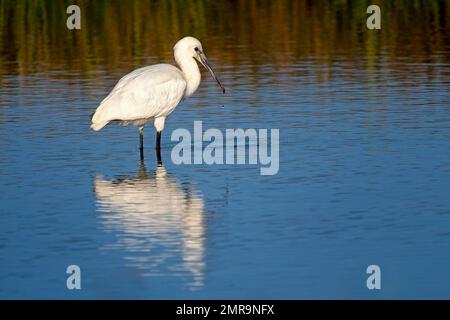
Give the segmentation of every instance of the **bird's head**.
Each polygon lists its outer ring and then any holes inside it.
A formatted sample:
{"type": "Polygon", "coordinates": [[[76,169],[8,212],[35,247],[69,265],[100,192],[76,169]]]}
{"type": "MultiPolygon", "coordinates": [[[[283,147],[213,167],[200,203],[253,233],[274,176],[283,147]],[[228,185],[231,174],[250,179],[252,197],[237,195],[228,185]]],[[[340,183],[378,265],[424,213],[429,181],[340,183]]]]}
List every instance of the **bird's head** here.
{"type": "Polygon", "coordinates": [[[225,93],[225,89],[215,74],[210,65],[203,50],[202,46],[199,40],[193,37],[187,36],[178,41],[175,45],[173,49],[175,58],[177,62],[182,60],[187,59],[193,58],[199,62],[207,69],[218,84],[222,91],[222,93],[225,93]]]}

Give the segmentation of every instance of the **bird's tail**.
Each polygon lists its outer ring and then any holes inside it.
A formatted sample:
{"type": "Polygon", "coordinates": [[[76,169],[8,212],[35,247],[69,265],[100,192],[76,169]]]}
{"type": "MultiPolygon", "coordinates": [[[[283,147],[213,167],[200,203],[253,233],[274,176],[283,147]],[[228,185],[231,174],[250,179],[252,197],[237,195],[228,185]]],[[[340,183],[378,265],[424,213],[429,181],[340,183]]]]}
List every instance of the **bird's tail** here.
{"type": "Polygon", "coordinates": [[[94,113],[90,114],[90,118],[92,122],[92,123],[90,127],[95,131],[99,131],[100,130],[107,125],[110,121],[109,119],[105,119],[104,114],[105,112],[104,107],[103,109],[101,104],[94,113]]]}
{"type": "MultiPolygon", "coordinates": [[[[108,124],[108,120],[107,122],[93,122],[92,123],[90,127],[92,129],[95,131],[98,131],[108,124]]],[[[93,121],[93,118],[95,114],[95,112],[91,114],[90,113],[90,117],[91,121],[93,121]]]]}
{"type": "Polygon", "coordinates": [[[99,131],[100,130],[109,123],[107,122],[103,122],[99,123],[91,123],[93,124],[89,127],[95,131],[99,131]]]}

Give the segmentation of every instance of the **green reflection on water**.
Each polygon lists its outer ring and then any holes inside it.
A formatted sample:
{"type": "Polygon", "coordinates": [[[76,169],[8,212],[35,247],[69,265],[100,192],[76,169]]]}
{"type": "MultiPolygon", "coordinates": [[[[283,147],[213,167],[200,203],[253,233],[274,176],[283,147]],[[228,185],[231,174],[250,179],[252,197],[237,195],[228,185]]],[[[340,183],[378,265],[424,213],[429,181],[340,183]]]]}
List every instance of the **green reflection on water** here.
{"type": "Polygon", "coordinates": [[[1,55],[0,74],[28,74],[53,69],[87,71],[100,68],[129,70],[144,64],[172,60],[172,46],[181,36],[192,35],[201,39],[209,55],[223,66],[254,65],[269,64],[278,67],[313,57],[317,63],[329,64],[338,57],[367,60],[367,71],[373,69],[381,49],[385,58],[392,61],[399,57],[408,57],[421,61],[434,62],[438,59],[447,59],[448,55],[436,54],[448,50],[450,6],[446,1],[397,0],[359,1],[342,0],[336,1],[255,1],[172,1],[143,1],[139,0],[117,1],[76,1],[82,11],[82,30],[70,31],[66,28],[66,9],[73,1],[28,0],[24,1],[0,1],[0,49],[1,55]],[[370,31],[366,29],[366,9],[369,4],[378,4],[382,11],[382,30],[370,31]]]}

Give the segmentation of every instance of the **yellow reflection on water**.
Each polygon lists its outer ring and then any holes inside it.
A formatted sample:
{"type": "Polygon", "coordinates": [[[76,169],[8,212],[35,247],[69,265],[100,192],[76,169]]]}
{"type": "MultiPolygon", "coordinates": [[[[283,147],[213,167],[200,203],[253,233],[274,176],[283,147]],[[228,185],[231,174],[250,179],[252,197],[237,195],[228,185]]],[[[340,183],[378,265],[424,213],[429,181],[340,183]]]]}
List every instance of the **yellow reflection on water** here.
{"type": "Polygon", "coordinates": [[[24,0],[23,1],[0,1],[0,50],[2,61],[15,62],[11,65],[0,63],[0,75],[8,70],[23,74],[46,70],[53,68],[64,70],[72,69],[88,71],[101,68],[130,70],[144,64],[173,61],[172,48],[175,42],[185,35],[192,35],[201,39],[208,54],[224,66],[267,64],[282,66],[313,56],[322,64],[331,64],[334,57],[341,56],[350,59],[370,58],[380,54],[380,49],[389,61],[401,56],[413,56],[433,59],[435,52],[447,51],[450,14],[450,7],[443,1],[378,0],[382,15],[382,30],[368,31],[366,25],[368,3],[364,1],[340,0],[294,1],[286,0],[268,1],[246,0],[230,1],[138,0],[116,1],[100,1],[80,0],[76,2],[82,9],[81,30],[69,31],[65,26],[67,15],[65,10],[72,1],[24,0]]]}

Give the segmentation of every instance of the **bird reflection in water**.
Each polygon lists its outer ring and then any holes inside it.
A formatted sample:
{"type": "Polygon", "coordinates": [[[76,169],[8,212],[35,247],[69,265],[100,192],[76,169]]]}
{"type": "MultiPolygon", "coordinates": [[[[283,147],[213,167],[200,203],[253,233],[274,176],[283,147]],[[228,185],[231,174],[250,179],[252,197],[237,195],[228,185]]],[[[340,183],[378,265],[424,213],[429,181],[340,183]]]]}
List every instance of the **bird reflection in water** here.
{"type": "Polygon", "coordinates": [[[117,242],[107,246],[106,250],[124,250],[127,265],[138,269],[143,276],[167,275],[192,276],[193,280],[188,287],[192,289],[202,286],[205,265],[204,258],[205,227],[204,222],[204,205],[202,197],[189,185],[181,186],[176,179],[167,173],[158,153],[158,164],[155,173],[147,173],[142,157],[138,175],[107,180],[99,177],[95,178],[95,191],[98,210],[102,213],[100,217],[102,227],[107,231],[117,233],[117,242]]]}

